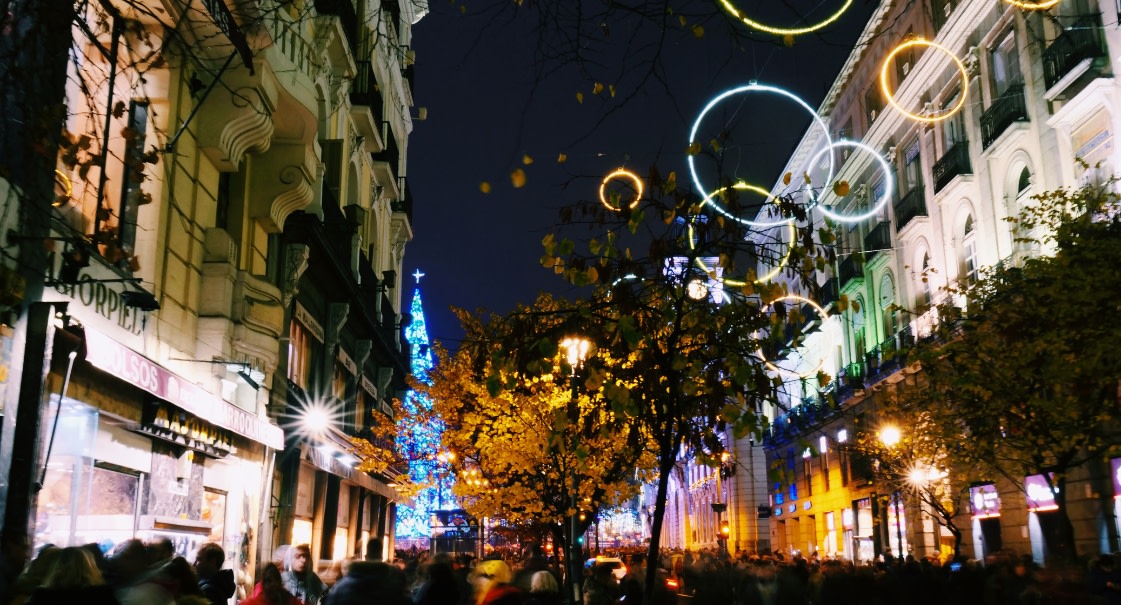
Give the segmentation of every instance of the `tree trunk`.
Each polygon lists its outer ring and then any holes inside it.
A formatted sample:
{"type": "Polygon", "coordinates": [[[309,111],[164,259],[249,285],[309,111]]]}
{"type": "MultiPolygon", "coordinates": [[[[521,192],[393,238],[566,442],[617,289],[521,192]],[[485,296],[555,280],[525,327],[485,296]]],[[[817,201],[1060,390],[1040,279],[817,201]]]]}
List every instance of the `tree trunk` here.
{"type": "Polygon", "coordinates": [[[662,460],[659,466],[659,475],[654,515],[651,527],[651,535],[647,555],[647,571],[644,589],[644,600],[646,605],[654,604],[654,596],[657,584],[658,575],[660,543],[660,535],[663,526],[670,474],[676,461],[676,455],[677,447],[672,447],[669,451],[673,453],[661,455],[667,460],[662,460]]]}

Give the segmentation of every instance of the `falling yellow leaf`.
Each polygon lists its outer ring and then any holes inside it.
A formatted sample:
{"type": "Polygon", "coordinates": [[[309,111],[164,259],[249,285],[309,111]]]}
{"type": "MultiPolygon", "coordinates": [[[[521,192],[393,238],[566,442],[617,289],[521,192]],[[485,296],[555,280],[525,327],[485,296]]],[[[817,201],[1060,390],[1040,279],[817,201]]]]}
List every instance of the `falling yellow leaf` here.
{"type": "Polygon", "coordinates": [[[811,178],[808,172],[807,172],[805,173],[804,174],[804,180],[806,184],[811,184],[811,178]]]}
{"type": "Polygon", "coordinates": [[[697,142],[693,142],[688,146],[687,151],[687,155],[695,155],[701,152],[701,144],[697,142]]]}
{"type": "Polygon", "coordinates": [[[559,153],[557,159],[557,163],[565,163],[567,159],[567,155],[566,154],[562,152],[563,153],[559,153]]]}
{"type": "Polygon", "coordinates": [[[692,32],[695,38],[699,39],[704,37],[704,28],[699,24],[695,24],[692,28],[692,32]]]}
{"type": "Polygon", "coordinates": [[[715,152],[720,152],[721,148],[719,141],[715,138],[714,138],[710,140],[710,145],[715,152]]]}
{"type": "Polygon", "coordinates": [[[679,15],[679,22],[682,27],[683,27],[687,24],[687,20],[685,16],[681,15],[680,17],[679,15]]]}
{"type": "Polygon", "coordinates": [[[834,183],[833,188],[834,193],[840,197],[847,196],[850,190],[850,186],[848,182],[842,180],[834,183]]]}
{"type": "Polygon", "coordinates": [[[603,91],[604,87],[602,83],[598,82],[596,82],[593,86],[592,92],[595,96],[599,94],[603,91]]]}
{"type": "Polygon", "coordinates": [[[610,95],[613,99],[616,95],[616,87],[614,84],[610,84],[608,87],[610,95]]]}
{"type": "Polygon", "coordinates": [[[459,6],[461,14],[465,14],[467,11],[467,9],[465,5],[461,5],[460,8],[459,6]]]}
{"type": "Polygon", "coordinates": [[[792,173],[788,172],[784,175],[783,180],[783,184],[786,185],[790,185],[792,178],[792,173]]]}
{"type": "Polygon", "coordinates": [[[582,104],[584,99],[584,96],[582,92],[577,92],[576,95],[577,101],[582,104]]]}
{"type": "Polygon", "coordinates": [[[510,173],[510,177],[512,184],[514,188],[520,188],[524,186],[526,182],[526,175],[523,169],[517,168],[510,173]]]}
{"type": "Polygon", "coordinates": [[[522,159],[522,163],[525,165],[529,165],[533,163],[533,158],[528,154],[524,154],[522,159]]]}
{"type": "Polygon", "coordinates": [[[783,37],[783,44],[788,47],[792,47],[795,42],[794,36],[789,34],[788,34],[783,37]]]}
{"type": "Polygon", "coordinates": [[[480,183],[479,188],[482,193],[487,194],[491,192],[492,188],[491,184],[485,181],[480,183]]]}

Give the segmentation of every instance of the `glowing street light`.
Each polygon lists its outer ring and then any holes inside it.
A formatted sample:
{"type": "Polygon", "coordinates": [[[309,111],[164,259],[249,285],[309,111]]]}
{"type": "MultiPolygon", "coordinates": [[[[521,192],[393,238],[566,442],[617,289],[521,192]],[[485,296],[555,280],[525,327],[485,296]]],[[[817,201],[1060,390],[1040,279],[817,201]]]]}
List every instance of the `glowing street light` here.
{"type": "Polygon", "coordinates": [[[879,431],[879,440],[886,446],[890,448],[896,446],[901,441],[902,437],[901,431],[896,426],[886,426],[879,431]]]}

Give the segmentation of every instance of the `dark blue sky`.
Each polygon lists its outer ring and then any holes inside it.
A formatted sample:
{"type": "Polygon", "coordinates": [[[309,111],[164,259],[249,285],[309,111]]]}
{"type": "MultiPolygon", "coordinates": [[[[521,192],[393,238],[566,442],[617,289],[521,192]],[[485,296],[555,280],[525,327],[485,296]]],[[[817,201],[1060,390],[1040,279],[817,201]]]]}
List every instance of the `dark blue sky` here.
{"type": "MultiPolygon", "coordinates": [[[[539,15],[532,0],[516,11],[511,0],[477,0],[481,5],[461,14],[459,3],[431,0],[431,11],[413,29],[416,56],[414,102],[427,110],[427,120],[415,122],[409,148],[408,179],[414,201],[414,238],[406,251],[406,274],[419,268],[426,274],[421,283],[429,336],[454,348],[463,334],[449,306],[506,313],[518,302],[531,302],[542,289],[563,295],[571,292],[563,281],[539,265],[542,237],[557,225],[560,207],[597,198],[601,177],[622,166],[644,175],[655,163],[663,174],[676,170],[681,183],[688,181],[685,159],[688,133],[698,113],[712,97],[753,80],[791,90],[817,108],[877,2],[856,0],[844,18],[822,33],[799,36],[792,47],[773,36],[745,35],[746,29],[714,13],[710,0],[693,6],[707,11],[705,18],[687,17],[683,28],[677,16],[664,38],[621,17],[589,32],[585,46],[590,62],[557,64],[538,52],[539,15]],[[616,83],[616,98],[592,95],[593,82],[616,83]],[[508,174],[520,166],[526,173],[526,186],[515,190],[508,174]],[[661,52],[660,73],[652,78],[649,68],[655,52],[661,52]],[[479,191],[484,180],[493,186],[489,195],[479,191]],[[692,34],[695,24],[704,28],[703,38],[692,34]],[[566,163],[557,163],[559,153],[567,154],[566,163]],[[522,164],[527,153],[534,163],[522,164]]],[[[788,155],[806,129],[810,116],[781,100],[755,94],[735,101],[735,138],[747,150],[736,175],[769,188],[776,181],[788,155]]],[[[779,2],[740,0],[741,9],[763,16],[779,2]]],[[[823,14],[835,11],[844,1],[813,2],[823,14]]],[[[411,300],[415,280],[406,278],[405,305],[411,300]]],[[[773,16],[775,23],[791,22],[788,14],[773,16]]],[[[797,1],[782,5],[784,11],[798,10],[797,1]]]]}

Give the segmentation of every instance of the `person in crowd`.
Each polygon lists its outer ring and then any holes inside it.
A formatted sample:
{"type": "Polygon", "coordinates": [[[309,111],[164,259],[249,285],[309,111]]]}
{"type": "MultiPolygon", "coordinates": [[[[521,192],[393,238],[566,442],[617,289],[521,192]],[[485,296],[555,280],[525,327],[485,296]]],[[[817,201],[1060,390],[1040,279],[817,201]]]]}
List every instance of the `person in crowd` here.
{"type": "Polygon", "coordinates": [[[1099,598],[1102,605],[1121,605],[1121,572],[1117,569],[1113,555],[1102,554],[1096,561],[1089,571],[1088,580],[1091,593],[1099,598]]]}
{"type": "Polygon", "coordinates": [[[531,591],[531,579],[538,571],[549,570],[549,565],[547,560],[544,556],[539,545],[535,544],[531,544],[528,550],[526,558],[521,567],[515,574],[513,583],[520,589],[527,592],[531,591]]]}
{"type": "Polygon", "coordinates": [[[337,582],[327,596],[324,605],[361,605],[369,603],[375,596],[379,605],[412,605],[407,592],[407,579],[402,571],[382,560],[383,542],[377,538],[368,540],[366,551],[366,561],[354,561],[350,566],[345,577],[337,582]]]}
{"type": "Polygon", "coordinates": [[[306,605],[318,605],[326,592],[326,586],[313,569],[310,547],[306,544],[300,544],[289,549],[287,553],[286,571],[282,575],[284,587],[306,605]]]}
{"type": "Polygon", "coordinates": [[[49,544],[41,550],[36,558],[30,563],[25,572],[18,577],[13,586],[11,597],[8,601],[7,605],[23,605],[34,590],[42,585],[56,558],[61,549],[49,544]]]}
{"type": "Polygon", "coordinates": [[[60,549],[53,557],[53,561],[40,586],[33,591],[26,602],[30,605],[50,605],[76,603],[87,605],[120,605],[114,590],[105,581],[92,556],[82,547],[68,547],[60,549]]]}
{"type": "Polygon", "coordinates": [[[255,588],[253,596],[245,600],[241,601],[240,605],[303,605],[302,601],[293,595],[285,588],[281,572],[275,564],[270,562],[263,566],[259,575],[259,582],[255,588]]]}
{"type": "Polygon", "coordinates": [[[192,566],[185,558],[176,556],[162,566],[161,577],[167,581],[167,587],[175,599],[176,605],[210,605],[210,601],[203,594],[199,586],[198,578],[192,566]]]}
{"type": "Polygon", "coordinates": [[[135,538],[120,543],[113,552],[109,562],[109,567],[114,577],[117,599],[124,605],[174,605],[174,596],[170,588],[172,582],[165,574],[162,566],[153,567],[149,565],[149,554],[143,542],[135,538]]]}
{"type": "Polygon", "coordinates": [[[621,600],[628,605],[639,604],[643,603],[643,598],[646,580],[647,571],[645,566],[646,558],[645,553],[632,553],[630,557],[626,575],[622,579],[620,587],[621,593],[621,600]]]}
{"type": "Polygon", "coordinates": [[[611,568],[606,565],[593,565],[590,577],[584,586],[584,605],[614,605],[620,595],[619,586],[611,568]]]}
{"type": "Polygon", "coordinates": [[[151,540],[145,545],[148,552],[150,567],[156,567],[164,565],[171,561],[176,554],[174,545],[170,539],[165,537],[158,537],[151,540]]]}
{"type": "Polygon", "coordinates": [[[415,600],[415,605],[459,605],[461,599],[458,581],[454,573],[450,558],[445,554],[439,554],[420,568],[419,574],[421,581],[415,600]]]}
{"type": "Polygon", "coordinates": [[[31,552],[29,540],[26,533],[18,530],[5,530],[0,537],[0,603],[8,601],[11,596],[11,589],[15,581],[27,565],[31,552]]]}
{"type": "Polygon", "coordinates": [[[528,597],[525,602],[525,605],[561,605],[561,597],[559,591],[559,586],[555,576],[551,571],[545,570],[541,570],[534,573],[530,581],[530,588],[528,597]]]}
{"type": "Polygon", "coordinates": [[[513,574],[508,565],[500,559],[483,560],[473,569],[469,577],[475,592],[475,605],[521,605],[526,594],[512,584],[513,574]]]}
{"type": "Polygon", "coordinates": [[[210,541],[200,546],[195,557],[194,568],[198,578],[198,585],[204,597],[213,605],[225,605],[234,594],[236,588],[233,571],[228,569],[222,569],[225,559],[225,554],[221,546],[210,541]]]}

